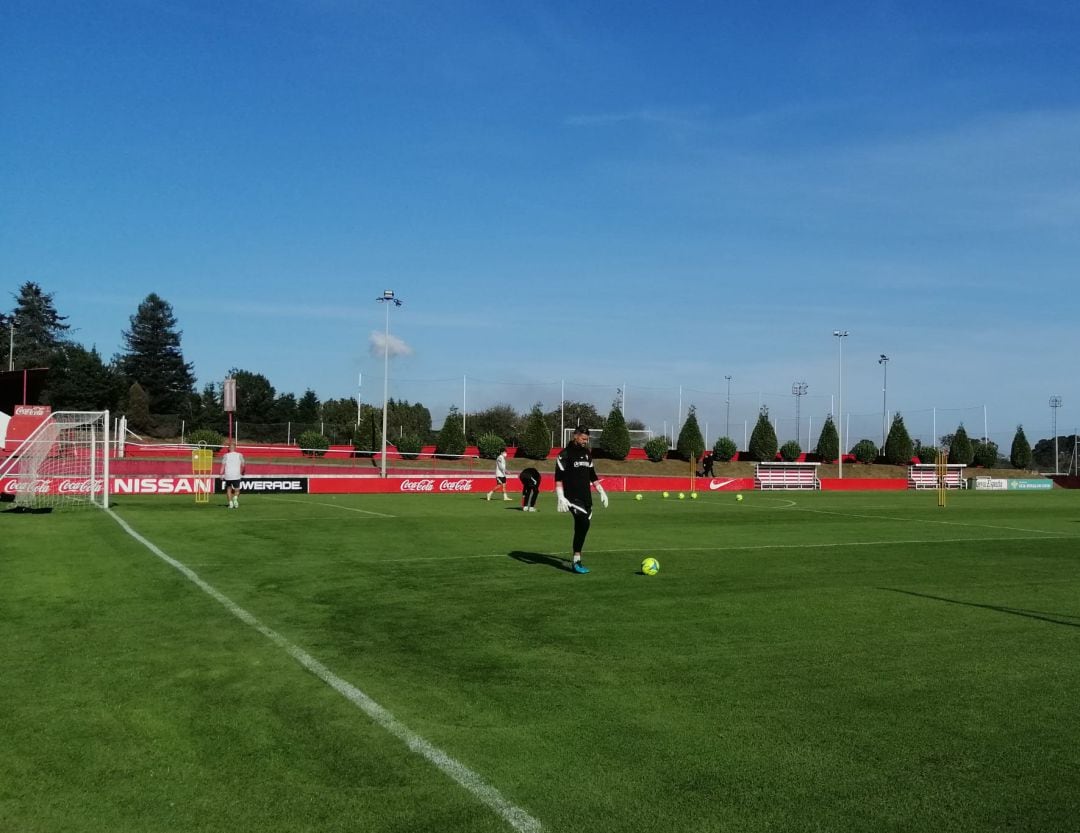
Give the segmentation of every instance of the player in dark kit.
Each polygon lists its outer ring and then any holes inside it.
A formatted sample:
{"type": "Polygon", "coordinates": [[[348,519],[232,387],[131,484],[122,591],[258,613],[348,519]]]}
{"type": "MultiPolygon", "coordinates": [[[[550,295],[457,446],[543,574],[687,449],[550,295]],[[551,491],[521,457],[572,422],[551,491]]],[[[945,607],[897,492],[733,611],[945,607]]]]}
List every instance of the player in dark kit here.
{"type": "Polygon", "coordinates": [[[555,484],[558,512],[571,512],[574,520],[573,555],[571,571],[581,574],[590,572],[581,562],[582,549],[591,523],[592,509],[592,499],[591,488],[594,484],[603,506],[608,507],[608,497],[599,482],[588,446],[589,430],[579,425],[574,431],[573,441],[557,456],[555,470],[555,484]]]}
{"type": "Polygon", "coordinates": [[[537,511],[535,507],[536,501],[538,496],[541,479],[540,472],[535,468],[529,467],[522,470],[519,475],[519,479],[522,484],[522,512],[533,512],[537,511]]]}

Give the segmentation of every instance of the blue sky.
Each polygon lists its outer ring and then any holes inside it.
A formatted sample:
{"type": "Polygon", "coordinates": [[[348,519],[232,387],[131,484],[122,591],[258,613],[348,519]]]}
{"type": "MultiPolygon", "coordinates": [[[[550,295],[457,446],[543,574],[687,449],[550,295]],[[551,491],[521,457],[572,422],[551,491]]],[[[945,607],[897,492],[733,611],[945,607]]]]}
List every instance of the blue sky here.
{"type": "Polygon", "coordinates": [[[883,410],[901,412],[914,437],[952,431],[959,422],[1007,447],[1019,422],[1032,440],[1050,434],[1049,396],[1060,395],[1059,434],[1080,426],[1076,281],[1080,248],[1080,5],[1070,0],[999,2],[493,3],[129,0],[99,3],[8,0],[0,33],[0,291],[8,300],[26,279],[52,293],[80,341],[112,356],[140,300],[153,291],[171,302],[201,385],[236,367],[265,374],[279,392],[382,401],[382,360],[371,339],[385,328],[385,309],[374,299],[389,287],[406,303],[391,312],[390,330],[406,349],[390,358],[390,395],[427,404],[439,425],[448,407],[557,405],[561,394],[607,409],[625,386],[628,415],[662,432],[695,405],[712,441],[728,428],[738,441],[762,403],[778,418],[781,441],[795,434],[793,382],[803,381],[801,440],[838,404],[840,355],[834,330],[843,328],[843,407],[851,438],[880,439],[883,410]]]}

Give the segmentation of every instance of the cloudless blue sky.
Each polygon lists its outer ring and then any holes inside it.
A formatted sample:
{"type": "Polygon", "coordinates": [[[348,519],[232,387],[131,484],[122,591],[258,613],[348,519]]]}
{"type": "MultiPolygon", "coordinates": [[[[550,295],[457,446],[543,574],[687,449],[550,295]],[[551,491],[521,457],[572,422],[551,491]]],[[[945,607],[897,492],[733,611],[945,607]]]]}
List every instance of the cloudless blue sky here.
{"type": "Polygon", "coordinates": [[[834,329],[843,329],[843,410],[851,415],[851,437],[880,440],[887,353],[887,411],[900,410],[914,437],[952,431],[961,419],[973,437],[988,431],[1007,451],[1017,422],[1033,440],[1050,435],[1049,395],[1060,394],[1059,434],[1080,426],[1076,281],[1080,252],[1080,8],[1074,0],[780,3],[415,2],[130,0],[97,3],[7,0],[0,24],[0,309],[28,279],[52,294],[78,340],[111,358],[139,302],[154,291],[171,303],[201,386],[236,367],[265,374],[278,391],[356,397],[382,403],[382,361],[371,341],[385,326],[385,308],[374,299],[389,287],[406,302],[391,312],[390,330],[410,351],[391,358],[390,394],[428,405],[439,425],[449,406],[558,404],[561,392],[606,411],[625,384],[628,415],[661,432],[694,404],[712,442],[729,424],[737,441],[763,403],[781,420],[781,441],[794,433],[793,381],[806,381],[801,440],[835,404],[840,364],[834,329]]]}

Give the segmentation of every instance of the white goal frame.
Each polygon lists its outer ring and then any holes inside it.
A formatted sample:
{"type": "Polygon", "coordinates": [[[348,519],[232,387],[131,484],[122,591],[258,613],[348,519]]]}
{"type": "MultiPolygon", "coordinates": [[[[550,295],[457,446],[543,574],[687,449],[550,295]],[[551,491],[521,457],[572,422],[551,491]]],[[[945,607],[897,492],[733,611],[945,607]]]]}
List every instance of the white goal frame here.
{"type": "MultiPolygon", "coordinates": [[[[632,448],[643,447],[645,443],[653,438],[655,433],[650,429],[628,429],[632,448]]],[[[594,448],[598,446],[599,441],[604,429],[594,429],[590,428],[589,441],[589,447],[594,448]]],[[[563,447],[569,446],[572,441],[575,428],[564,428],[563,433],[563,447]]]]}
{"type": "Polygon", "coordinates": [[[15,509],[26,511],[46,511],[87,507],[109,508],[110,423],[108,411],[57,411],[49,414],[18,446],[0,466],[0,477],[8,477],[15,481],[15,509]]]}

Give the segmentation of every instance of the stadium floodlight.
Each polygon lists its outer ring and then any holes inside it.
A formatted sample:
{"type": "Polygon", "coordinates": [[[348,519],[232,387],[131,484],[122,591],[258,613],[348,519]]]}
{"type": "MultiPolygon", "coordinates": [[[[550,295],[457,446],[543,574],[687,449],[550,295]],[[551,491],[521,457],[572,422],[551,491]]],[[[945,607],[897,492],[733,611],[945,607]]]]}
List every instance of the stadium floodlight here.
{"type": "Polygon", "coordinates": [[[1062,406],[1062,396],[1054,395],[1049,398],[1049,405],[1052,411],[1052,433],[1054,438],[1055,460],[1055,475],[1059,474],[1058,432],[1057,427],[1057,409],[1062,406]]]}
{"type": "Polygon", "coordinates": [[[839,346],[838,359],[839,374],[838,383],[838,418],[837,425],[839,450],[838,471],[838,476],[841,480],[843,476],[843,467],[844,445],[843,438],[842,383],[843,372],[842,353],[842,349],[843,339],[849,335],[849,332],[845,330],[835,330],[832,336],[837,337],[839,346]]]}
{"type": "Polygon", "coordinates": [[[884,450],[887,436],[887,408],[886,404],[887,388],[887,366],[890,359],[887,355],[882,353],[879,357],[878,363],[883,366],[883,420],[881,453],[884,454],[884,450]]]}
{"type": "Polygon", "coordinates": [[[380,476],[384,479],[387,475],[387,429],[388,385],[389,331],[389,315],[391,306],[402,306],[402,301],[395,296],[394,290],[384,290],[383,294],[375,300],[386,304],[386,319],[383,349],[384,349],[384,393],[382,419],[381,463],[380,476]]]}
{"type": "Polygon", "coordinates": [[[800,407],[801,397],[807,394],[808,390],[808,384],[805,381],[792,383],[792,393],[795,398],[796,406],[796,424],[795,439],[797,443],[800,438],[801,428],[800,407]]]}

